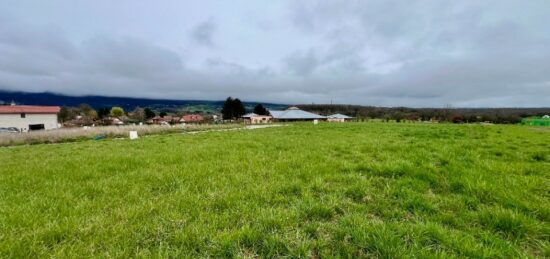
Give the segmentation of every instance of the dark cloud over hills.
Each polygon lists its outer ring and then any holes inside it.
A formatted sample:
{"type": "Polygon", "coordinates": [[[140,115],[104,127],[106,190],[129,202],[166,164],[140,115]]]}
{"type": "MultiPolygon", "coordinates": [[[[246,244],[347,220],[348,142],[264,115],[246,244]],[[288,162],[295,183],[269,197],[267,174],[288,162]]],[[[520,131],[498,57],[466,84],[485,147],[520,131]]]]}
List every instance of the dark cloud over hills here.
{"type": "Polygon", "coordinates": [[[176,99],[222,99],[229,95],[251,100],[290,103],[331,102],[391,106],[550,106],[550,29],[548,1],[413,1],[293,1],[264,4],[242,1],[228,3],[206,2],[201,4],[181,2],[163,2],[133,5],[129,13],[130,2],[97,1],[76,5],[69,1],[56,0],[45,3],[0,1],[0,90],[14,90],[35,92],[48,91],[77,95],[85,94],[176,99]]]}

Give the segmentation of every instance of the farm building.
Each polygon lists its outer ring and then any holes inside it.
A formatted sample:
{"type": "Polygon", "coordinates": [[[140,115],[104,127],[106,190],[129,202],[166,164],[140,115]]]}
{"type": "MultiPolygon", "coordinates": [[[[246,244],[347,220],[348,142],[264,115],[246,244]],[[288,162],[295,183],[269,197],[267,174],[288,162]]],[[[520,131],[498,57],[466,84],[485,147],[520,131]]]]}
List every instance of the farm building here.
{"type": "MultiPolygon", "coordinates": [[[[168,118],[164,118],[168,116],[160,117],[162,116],[160,116],[156,116],[147,121],[147,123],[152,124],[157,124],[161,125],[163,124],[167,124],[169,123],[168,118]]],[[[171,117],[170,120],[171,122],[171,117]]]]}
{"type": "Polygon", "coordinates": [[[332,122],[343,122],[348,121],[354,118],[346,115],[340,114],[334,114],[332,115],[327,116],[327,121],[332,122]]]}
{"type": "Polygon", "coordinates": [[[17,105],[12,105],[8,106],[0,106],[0,127],[14,127],[18,129],[22,132],[26,132],[32,130],[41,130],[46,129],[46,130],[59,128],[58,119],[58,114],[60,110],[60,106],[39,106],[17,105]]]}
{"type": "Polygon", "coordinates": [[[242,117],[245,121],[245,123],[252,124],[256,124],[271,123],[273,118],[272,116],[266,115],[259,115],[254,113],[250,113],[243,116],[242,117]]]}
{"type": "Polygon", "coordinates": [[[269,110],[269,112],[275,121],[306,121],[320,120],[324,120],[328,119],[324,116],[309,112],[298,109],[300,108],[294,107],[289,107],[288,109],[284,110],[269,110]]]}
{"type": "Polygon", "coordinates": [[[198,123],[204,121],[204,117],[202,115],[194,114],[189,114],[181,117],[180,122],[183,123],[198,123]]]}
{"type": "Polygon", "coordinates": [[[171,124],[175,124],[180,123],[180,117],[167,115],[163,117],[159,116],[156,116],[151,119],[147,121],[147,123],[152,124],[166,125],[171,124]]]}

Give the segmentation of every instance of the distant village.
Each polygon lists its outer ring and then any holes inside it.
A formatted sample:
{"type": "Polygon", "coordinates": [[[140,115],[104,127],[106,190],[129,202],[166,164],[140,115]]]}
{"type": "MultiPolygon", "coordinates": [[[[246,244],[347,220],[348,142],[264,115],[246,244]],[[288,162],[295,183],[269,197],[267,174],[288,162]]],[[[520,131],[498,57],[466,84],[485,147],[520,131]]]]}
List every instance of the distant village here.
{"type": "Polygon", "coordinates": [[[186,124],[198,124],[209,123],[216,124],[238,122],[249,124],[264,124],[276,122],[311,121],[345,122],[353,120],[352,116],[341,114],[333,114],[323,115],[302,110],[294,106],[289,107],[283,110],[273,110],[267,109],[261,104],[257,104],[252,111],[247,112],[240,100],[229,97],[225,102],[223,107],[218,114],[204,114],[199,112],[183,114],[173,114],[162,111],[156,112],[149,108],[136,107],[133,111],[127,112],[121,107],[107,107],[96,109],[86,104],[82,104],[78,107],[20,105],[13,103],[6,105],[0,105],[0,132],[25,132],[39,130],[48,130],[62,128],[90,127],[116,125],[162,125],[166,126],[186,124]]]}
{"type": "Polygon", "coordinates": [[[267,109],[262,104],[258,104],[252,109],[247,110],[239,98],[228,97],[220,110],[213,111],[185,110],[179,111],[136,107],[130,111],[126,111],[120,106],[95,108],[87,104],[81,104],[77,107],[54,106],[21,105],[14,102],[0,105],[0,133],[12,133],[63,128],[83,128],[116,125],[159,125],[168,126],[190,124],[217,124],[230,123],[263,124],[276,122],[317,121],[338,122],[361,121],[372,119],[383,121],[408,122],[420,122],[437,123],[441,122],[458,123],[481,123],[485,124],[500,123],[522,124],[532,126],[550,126],[550,116],[546,113],[548,109],[538,108],[451,109],[424,108],[420,109],[410,108],[391,108],[345,105],[309,105],[306,110],[296,106],[290,106],[283,109],[267,109]]]}

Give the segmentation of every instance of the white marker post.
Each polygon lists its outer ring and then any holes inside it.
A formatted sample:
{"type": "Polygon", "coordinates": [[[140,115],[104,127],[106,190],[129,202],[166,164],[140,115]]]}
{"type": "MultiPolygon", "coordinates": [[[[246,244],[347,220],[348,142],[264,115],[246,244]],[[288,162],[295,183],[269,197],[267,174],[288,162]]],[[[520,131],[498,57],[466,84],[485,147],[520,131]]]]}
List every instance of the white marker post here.
{"type": "Polygon", "coordinates": [[[129,137],[131,140],[138,139],[138,135],[137,131],[129,131],[129,137]]]}
{"type": "Polygon", "coordinates": [[[313,119],[313,124],[316,125],[318,124],[318,120],[316,118],[314,121],[313,119]]]}

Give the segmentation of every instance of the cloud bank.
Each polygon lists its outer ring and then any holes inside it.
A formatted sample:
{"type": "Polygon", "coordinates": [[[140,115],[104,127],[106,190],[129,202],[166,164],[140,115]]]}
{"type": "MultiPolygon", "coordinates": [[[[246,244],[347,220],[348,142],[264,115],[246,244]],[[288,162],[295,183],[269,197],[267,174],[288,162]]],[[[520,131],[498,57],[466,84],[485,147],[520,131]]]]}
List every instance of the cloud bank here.
{"type": "Polygon", "coordinates": [[[328,1],[293,1],[272,3],[268,5],[246,1],[226,3],[206,2],[200,5],[178,1],[135,5],[134,13],[126,10],[132,3],[123,1],[110,6],[108,2],[99,1],[76,6],[69,1],[50,1],[42,7],[27,1],[16,2],[0,1],[0,90],[47,91],[76,95],[99,95],[183,99],[222,99],[228,96],[237,96],[245,100],[290,103],[343,103],[370,105],[430,107],[550,106],[550,23],[548,18],[550,5],[548,1],[457,1],[453,2],[429,1],[328,1]]]}

